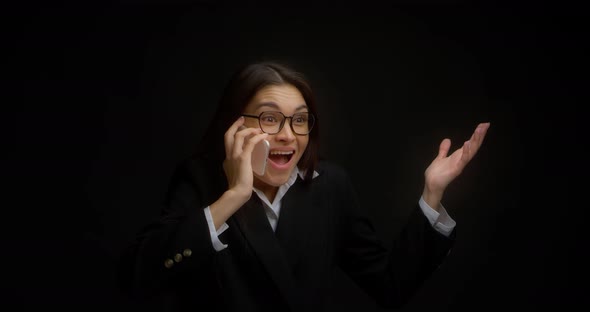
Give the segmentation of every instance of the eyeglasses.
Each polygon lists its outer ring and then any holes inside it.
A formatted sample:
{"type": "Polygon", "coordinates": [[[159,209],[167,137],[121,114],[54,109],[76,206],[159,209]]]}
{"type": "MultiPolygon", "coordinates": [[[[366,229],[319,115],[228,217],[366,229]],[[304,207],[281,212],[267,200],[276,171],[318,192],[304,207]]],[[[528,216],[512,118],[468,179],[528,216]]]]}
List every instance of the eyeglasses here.
{"type": "Polygon", "coordinates": [[[262,131],[269,134],[276,134],[281,131],[287,118],[290,118],[290,126],[293,132],[298,135],[306,135],[310,133],[314,125],[315,121],[314,115],[308,112],[297,113],[292,116],[285,116],[282,112],[270,111],[268,112],[263,112],[257,116],[254,115],[242,114],[243,117],[257,118],[259,122],[259,125],[262,131]]]}

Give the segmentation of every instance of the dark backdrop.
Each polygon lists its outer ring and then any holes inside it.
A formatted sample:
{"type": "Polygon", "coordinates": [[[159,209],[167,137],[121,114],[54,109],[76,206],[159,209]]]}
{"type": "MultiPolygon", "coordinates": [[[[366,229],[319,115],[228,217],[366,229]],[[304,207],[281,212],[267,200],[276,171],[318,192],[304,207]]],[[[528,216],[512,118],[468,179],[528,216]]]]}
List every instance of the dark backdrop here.
{"type": "MultiPolygon", "coordinates": [[[[502,309],[513,305],[526,308],[557,307],[563,310],[583,302],[585,285],[586,209],[584,156],[586,118],[580,108],[587,81],[584,49],[586,12],[565,6],[469,6],[459,2],[403,2],[318,5],[310,1],[279,5],[252,1],[239,5],[213,1],[154,1],[95,2],[53,5],[25,3],[2,13],[7,55],[3,61],[7,150],[2,156],[6,183],[3,207],[3,295],[19,308],[35,311],[41,308],[77,309],[84,311],[133,310],[137,309],[117,292],[114,271],[119,251],[140,227],[155,218],[170,175],[177,162],[188,155],[210,120],[222,87],[236,66],[246,61],[264,59],[285,60],[308,75],[319,98],[323,145],[321,154],[347,167],[383,239],[394,236],[421,193],[423,172],[437,152],[439,141],[451,137],[453,150],[466,140],[479,122],[492,122],[484,145],[462,176],[451,185],[443,202],[458,223],[459,237],[449,258],[404,310],[502,309]]],[[[333,298],[335,311],[380,311],[345,276],[339,275],[333,298]]]]}

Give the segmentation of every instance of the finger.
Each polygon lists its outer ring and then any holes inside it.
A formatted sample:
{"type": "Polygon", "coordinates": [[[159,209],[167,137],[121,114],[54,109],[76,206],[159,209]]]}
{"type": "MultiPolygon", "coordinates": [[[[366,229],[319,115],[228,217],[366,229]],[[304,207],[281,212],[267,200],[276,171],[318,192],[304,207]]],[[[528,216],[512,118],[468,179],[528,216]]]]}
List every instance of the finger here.
{"type": "Polygon", "coordinates": [[[243,147],[243,153],[251,154],[253,150],[256,145],[257,144],[268,137],[268,133],[259,133],[249,138],[246,142],[243,147]]]}
{"type": "Polygon", "coordinates": [[[245,117],[241,116],[228,128],[224,135],[224,141],[226,156],[226,158],[233,154],[233,150],[235,138],[235,134],[238,128],[243,125],[245,117]]]}
{"type": "Polygon", "coordinates": [[[242,124],[238,128],[233,137],[232,156],[232,158],[236,158],[241,154],[242,150],[243,143],[245,136],[243,132],[242,131],[248,128],[242,124]]]}
{"type": "Polygon", "coordinates": [[[488,128],[489,128],[489,123],[480,123],[476,128],[472,136],[471,143],[470,141],[471,155],[472,157],[476,154],[483,141],[488,128]]]}
{"type": "Polygon", "coordinates": [[[485,137],[490,126],[490,123],[488,122],[486,123],[482,123],[477,127],[478,134],[479,140],[478,138],[479,144],[480,146],[482,142],[483,143],[485,137]]]}
{"type": "Polygon", "coordinates": [[[461,156],[461,161],[465,163],[467,163],[471,158],[472,148],[471,144],[472,145],[470,140],[464,142],[463,148],[461,156]]]}
{"type": "Polygon", "coordinates": [[[478,148],[481,143],[482,135],[482,130],[481,125],[478,125],[475,130],[470,141],[472,151],[477,151],[478,148]]]}
{"type": "Polygon", "coordinates": [[[244,145],[249,141],[250,141],[253,136],[261,133],[262,131],[258,128],[250,128],[242,127],[244,128],[239,127],[242,129],[237,132],[236,132],[234,136],[233,157],[237,158],[238,157],[244,152],[243,149],[244,145]]]}
{"type": "Polygon", "coordinates": [[[450,148],[451,144],[451,140],[447,138],[444,138],[439,147],[439,151],[438,156],[440,158],[446,157],[450,148]]]}

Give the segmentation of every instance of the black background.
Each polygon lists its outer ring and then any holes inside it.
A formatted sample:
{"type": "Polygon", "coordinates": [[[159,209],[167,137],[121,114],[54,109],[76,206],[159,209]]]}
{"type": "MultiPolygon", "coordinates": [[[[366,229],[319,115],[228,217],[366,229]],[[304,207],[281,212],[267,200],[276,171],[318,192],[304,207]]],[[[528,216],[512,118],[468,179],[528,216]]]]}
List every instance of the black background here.
{"type": "MultiPolygon", "coordinates": [[[[155,218],[170,175],[176,163],[188,154],[208,124],[224,84],[239,63],[269,58],[286,61],[308,75],[319,98],[323,155],[345,166],[358,186],[358,191],[384,240],[394,235],[421,192],[423,171],[437,152],[439,141],[451,137],[453,150],[469,137],[478,122],[491,121],[491,127],[481,150],[462,175],[450,186],[443,203],[458,224],[458,242],[447,261],[403,311],[483,309],[496,310],[513,306],[529,308],[553,307],[567,310],[585,302],[586,276],[586,236],[585,137],[586,118],[581,109],[588,82],[585,46],[588,14],[580,8],[564,5],[472,5],[450,1],[328,3],[247,1],[236,4],[225,1],[158,1],[153,0],[42,4],[27,2],[3,10],[4,65],[3,115],[7,147],[2,156],[4,182],[2,240],[2,296],[18,310],[60,309],[85,311],[138,310],[117,292],[114,273],[118,252],[141,226],[155,218]]],[[[380,310],[344,276],[339,275],[333,298],[334,311],[380,310]]]]}

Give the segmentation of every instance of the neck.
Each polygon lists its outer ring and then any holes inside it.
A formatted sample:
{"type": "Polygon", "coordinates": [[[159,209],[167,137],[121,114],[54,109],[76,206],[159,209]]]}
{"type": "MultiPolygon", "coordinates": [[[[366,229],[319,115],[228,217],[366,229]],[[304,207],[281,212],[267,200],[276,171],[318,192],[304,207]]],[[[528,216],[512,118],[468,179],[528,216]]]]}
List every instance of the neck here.
{"type": "Polygon", "coordinates": [[[254,179],[254,187],[263,192],[269,201],[272,203],[274,200],[278,191],[278,187],[276,186],[269,185],[257,179],[254,179]]]}

